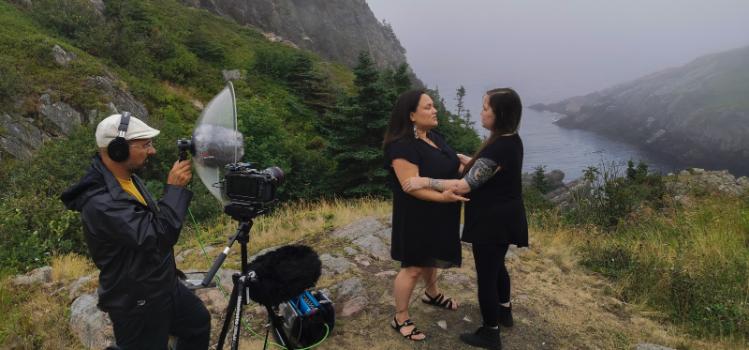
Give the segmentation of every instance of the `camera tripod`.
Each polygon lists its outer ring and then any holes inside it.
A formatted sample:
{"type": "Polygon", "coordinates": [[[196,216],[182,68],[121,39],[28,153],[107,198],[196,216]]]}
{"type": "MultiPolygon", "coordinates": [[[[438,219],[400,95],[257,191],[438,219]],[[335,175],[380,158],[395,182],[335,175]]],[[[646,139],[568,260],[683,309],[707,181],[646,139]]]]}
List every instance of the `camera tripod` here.
{"type": "MultiPolygon", "coordinates": [[[[250,231],[253,224],[253,218],[261,213],[257,211],[234,207],[230,205],[225,208],[225,212],[240,222],[236,232],[231,238],[228,244],[214,262],[201,284],[207,287],[226,258],[234,242],[239,241],[241,249],[241,273],[235,273],[232,277],[233,286],[228,305],[226,309],[224,321],[216,350],[222,350],[230,324],[233,331],[231,341],[231,350],[238,350],[241,327],[243,307],[249,304],[250,283],[258,280],[254,271],[250,271],[248,265],[247,249],[250,231]]],[[[275,311],[273,305],[263,305],[267,311],[270,323],[269,333],[272,330],[277,341],[284,347],[290,350],[294,349],[283,329],[283,319],[275,311]]],[[[268,333],[266,333],[266,346],[268,333]]]]}

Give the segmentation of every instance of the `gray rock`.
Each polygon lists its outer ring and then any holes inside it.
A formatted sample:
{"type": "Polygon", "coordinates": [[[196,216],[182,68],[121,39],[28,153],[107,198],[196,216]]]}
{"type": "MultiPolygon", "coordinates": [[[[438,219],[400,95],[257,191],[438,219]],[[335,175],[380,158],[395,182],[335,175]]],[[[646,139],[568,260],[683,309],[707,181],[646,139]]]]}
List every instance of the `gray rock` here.
{"type": "Polygon", "coordinates": [[[447,322],[445,320],[441,320],[436,323],[441,329],[446,330],[447,330],[447,322]]]}
{"type": "Polygon", "coordinates": [[[343,300],[340,315],[343,317],[348,317],[353,315],[365,308],[368,304],[368,299],[366,293],[366,291],[360,278],[350,278],[333,287],[336,289],[336,299],[343,300]]]}
{"type": "Polygon", "coordinates": [[[193,254],[191,253],[195,250],[191,249],[187,249],[183,251],[177,254],[177,255],[175,258],[175,262],[178,264],[182,263],[188,255],[193,254]]]}
{"type": "Polygon", "coordinates": [[[358,313],[368,306],[368,299],[363,296],[357,296],[352,299],[345,301],[339,316],[343,317],[350,317],[358,313]]]}
{"type": "Polygon", "coordinates": [[[63,48],[56,44],[52,47],[52,55],[56,63],[61,66],[66,67],[74,60],[78,57],[74,53],[65,51],[63,48]]]}
{"type": "Polygon", "coordinates": [[[335,286],[336,293],[336,297],[341,300],[352,299],[357,296],[366,295],[366,291],[365,290],[361,279],[356,277],[348,279],[335,286]]]}
{"type": "Polygon", "coordinates": [[[390,250],[389,246],[391,229],[383,224],[374,217],[367,217],[342,228],[333,231],[332,236],[338,238],[347,239],[364,251],[377,258],[383,260],[390,258],[390,250]]]}
{"type": "Polygon", "coordinates": [[[106,6],[103,0],[89,0],[97,14],[99,15],[103,15],[106,8],[106,6]]]}
{"type": "Polygon", "coordinates": [[[86,84],[102,92],[110,102],[110,114],[117,113],[124,111],[129,111],[136,117],[147,122],[149,115],[147,108],[142,103],[138,101],[126,90],[119,86],[114,77],[104,76],[95,76],[87,79],[86,84]]]}
{"type": "Polygon", "coordinates": [[[329,254],[323,254],[319,256],[322,263],[322,274],[342,274],[350,270],[356,266],[345,258],[341,257],[336,257],[329,254]]]}
{"type": "Polygon", "coordinates": [[[358,238],[352,242],[363,250],[367,252],[371,255],[380,260],[386,260],[390,259],[390,248],[382,240],[375,236],[371,235],[358,238]]]}
{"type": "Polygon", "coordinates": [[[358,264],[363,266],[366,267],[371,265],[371,261],[368,256],[360,254],[354,257],[354,259],[358,264]]]}
{"type": "Polygon", "coordinates": [[[468,286],[472,284],[471,279],[467,276],[463,274],[457,273],[450,271],[446,271],[441,276],[444,281],[451,285],[460,286],[468,286]]]}
{"type": "Polygon", "coordinates": [[[45,141],[49,140],[50,137],[33,124],[33,120],[28,120],[24,118],[16,118],[8,114],[4,113],[0,115],[0,148],[15,158],[20,159],[29,159],[33,155],[32,151],[41,147],[45,141]]]}
{"type": "Polygon", "coordinates": [[[649,343],[639,343],[635,348],[635,350],[675,350],[675,349],[668,347],[663,346],[649,343]]]}
{"type": "Polygon", "coordinates": [[[545,174],[545,177],[548,182],[549,183],[551,188],[554,189],[558,188],[564,185],[563,181],[565,177],[565,173],[561,170],[555,169],[545,174]]]}
{"type": "Polygon", "coordinates": [[[46,121],[50,122],[52,126],[54,126],[61,135],[65,136],[69,135],[74,131],[76,127],[81,125],[82,121],[80,113],[67,104],[60,101],[52,103],[51,97],[47,94],[43,94],[40,99],[39,111],[46,121]]]}
{"type": "Polygon", "coordinates": [[[361,237],[371,235],[387,228],[374,217],[367,217],[360,220],[358,220],[342,228],[333,231],[332,236],[336,238],[345,238],[350,240],[354,240],[361,237]]]}
{"type": "Polygon", "coordinates": [[[221,280],[218,281],[221,285],[226,291],[231,292],[233,287],[233,283],[232,278],[233,274],[241,272],[239,270],[227,269],[219,269],[216,275],[221,280]]]}
{"type": "Polygon", "coordinates": [[[354,255],[358,253],[359,252],[355,249],[351,247],[346,247],[345,246],[344,251],[347,255],[354,255]]]}
{"type": "Polygon", "coordinates": [[[377,19],[364,0],[309,0],[305,1],[271,0],[238,1],[228,0],[213,0],[209,1],[187,0],[185,4],[205,9],[218,15],[226,17],[242,25],[250,25],[265,33],[268,40],[283,43],[292,42],[303,49],[313,51],[325,58],[335,60],[351,67],[356,66],[359,52],[369,52],[379,68],[394,67],[406,62],[405,51],[390,26],[377,19]]]}
{"type": "Polygon", "coordinates": [[[68,294],[69,300],[74,300],[83,294],[83,290],[86,285],[95,278],[91,275],[88,276],[84,276],[78,279],[71,284],[68,288],[68,294]]]}
{"type": "Polygon", "coordinates": [[[71,311],[69,323],[70,328],[84,346],[89,349],[102,349],[115,344],[110,317],[98,309],[96,305],[98,301],[96,294],[84,294],[76,299],[71,306],[71,311]]]}
{"type": "Polygon", "coordinates": [[[240,70],[236,69],[232,69],[234,70],[222,70],[222,74],[225,81],[228,81],[241,80],[241,74],[240,70]]]}
{"type": "Polygon", "coordinates": [[[25,286],[39,284],[48,283],[51,281],[52,277],[51,278],[52,268],[49,266],[45,266],[33,270],[26,274],[17,276],[12,280],[12,283],[17,286],[25,286]]]}
{"type": "Polygon", "coordinates": [[[374,232],[374,235],[379,238],[385,243],[389,245],[391,244],[392,233],[392,229],[389,227],[374,232]]]}

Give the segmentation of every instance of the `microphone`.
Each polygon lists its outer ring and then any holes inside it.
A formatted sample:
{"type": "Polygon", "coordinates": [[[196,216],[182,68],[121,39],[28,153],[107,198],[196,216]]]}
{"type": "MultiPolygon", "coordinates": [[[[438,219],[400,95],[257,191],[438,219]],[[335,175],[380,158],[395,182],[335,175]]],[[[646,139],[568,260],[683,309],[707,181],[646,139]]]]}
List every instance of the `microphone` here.
{"type": "Polygon", "coordinates": [[[255,273],[255,277],[248,282],[249,298],[265,306],[275,306],[299,295],[316,284],[321,274],[321,262],[317,253],[310,247],[303,245],[287,245],[259,256],[248,265],[248,270],[255,273]]]}

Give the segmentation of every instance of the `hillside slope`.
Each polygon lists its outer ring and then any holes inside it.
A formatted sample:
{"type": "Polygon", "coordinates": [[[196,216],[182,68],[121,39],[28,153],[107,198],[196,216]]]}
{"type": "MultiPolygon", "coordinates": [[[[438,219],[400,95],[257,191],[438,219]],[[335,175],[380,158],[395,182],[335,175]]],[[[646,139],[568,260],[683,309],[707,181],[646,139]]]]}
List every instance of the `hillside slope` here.
{"type": "Polygon", "coordinates": [[[550,104],[540,104],[530,107],[564,114],[557,124],[562,126],[592,130],[642,146],[648,150],[672,157],[687,165],[719,169],[727,168],[738,174],[749,174],[749,46],[739,49],[703,56],[683,66],[662,71],[600,91],[550,104]]]}

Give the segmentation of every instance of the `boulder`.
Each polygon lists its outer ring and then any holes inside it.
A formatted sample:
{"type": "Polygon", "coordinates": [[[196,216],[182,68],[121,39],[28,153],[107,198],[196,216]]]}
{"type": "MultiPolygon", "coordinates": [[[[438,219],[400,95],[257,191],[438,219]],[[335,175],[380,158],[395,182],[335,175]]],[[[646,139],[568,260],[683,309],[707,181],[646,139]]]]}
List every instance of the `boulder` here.
{"type": "Polygon", "coordinates": [[[44,124],[53,126],[57,135],[60,136],[65,136],[69,135],[74,131],[76,127],[81,125],[82,121],[81,114],[66,103],[61,101],[53,102],[51,96],[48,94],[43,94],[40,98],[40,104],[38,108],[41,115],[45,121],[50,122],[44,124]]]}
{"type": "Polygon", "coordinates": [[[52,47],[52,55],[55,62],[59,65],[63,67],[67,67],[71,62],[77,58],[77,57],[74,53],[65,51],[63,48],[56,44],[52,47]]]}
{"type": "Polygon", "coordinates": [[[52,278],[52,268],[49,266],[45,266],[33,270],[26,274],[17,276],[12,280],[12,284],[16,286],[27,286],[47,283],[51,282],[52,278]]]}
{"type": "Polygon", "coordinates": [[[345,258],[333,256],[329,254],[323,254],[319,256],[322,263],[322,272],[324,275],[333,274],[342,274],[350,270],[356,266],[345,258]]]}
{"type": "Polygon", "coordinates": [[[88,349],[103,349],[115,344],[111,321],[107,314],[97,308],[98,298],[95,293],[82,295],[75,300],[72,304],[69,324],[70,328],[84,346],[88,349]]]}
{"type": "Polygon", "coordinates": [[[128,91],[119,86],[114,77],[108,76],[95,76],[87,79],[86,84],[100,91],[105,95],[110,102],[109,112],[113,114],[123,111],[129,111],[136,117],[142,120],[147,121],[149,114],[145,106],[134,98],[128,91]]]}

